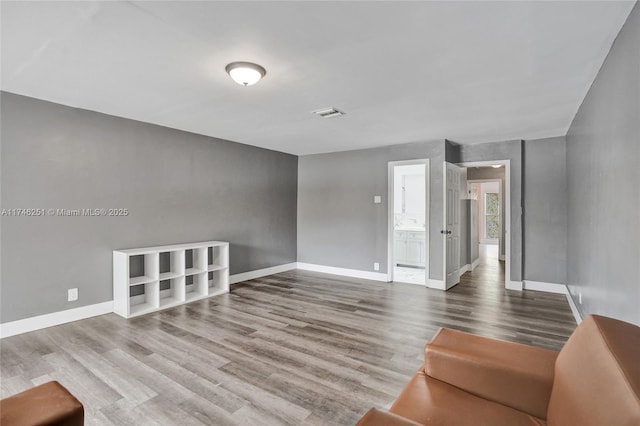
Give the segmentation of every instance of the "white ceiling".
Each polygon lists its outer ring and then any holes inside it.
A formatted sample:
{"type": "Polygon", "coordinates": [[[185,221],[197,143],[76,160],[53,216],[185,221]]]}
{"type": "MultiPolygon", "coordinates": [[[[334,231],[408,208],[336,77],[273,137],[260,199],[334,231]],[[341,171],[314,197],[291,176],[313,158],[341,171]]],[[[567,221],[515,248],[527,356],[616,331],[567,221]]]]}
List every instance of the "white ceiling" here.
{"type": "Polygon", "coordinates": [[[1,89],[68,105],[300,155],[446,138],[467,144],[510,139],[531,139],[564,134],[634,3],[630,1],[582,2],[390,2],[374,1],[344,2],[183,2],[179,1],[135,2],[1,2],[1,89]],[[256,62],[267,68],[266,78],[248,89],[235,84],[223,70],[227,63],[240,60],[256,62]],[[345,116],[323,120],[310,112],[325,107],[335,107],[346,112],[345,116]]]}

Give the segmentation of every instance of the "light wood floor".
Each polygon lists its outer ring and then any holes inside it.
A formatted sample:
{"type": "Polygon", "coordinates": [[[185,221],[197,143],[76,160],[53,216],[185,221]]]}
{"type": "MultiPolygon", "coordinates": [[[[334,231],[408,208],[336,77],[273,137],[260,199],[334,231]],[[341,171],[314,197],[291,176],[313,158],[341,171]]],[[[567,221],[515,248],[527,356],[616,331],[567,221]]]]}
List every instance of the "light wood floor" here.
{"type": "Polygon", "coordinates": [[[501,266],[493,260],[464,275],[460,284],[446,293],[408,284],[388,284],[302,271],[291,271],[239,284],[232,293],[130,320],[110,314],[1,340],[1,394],[2,398],[52,379],[58,380],[84,403],[87,425],[281,425],[353,425],[370,407],[388,407],[421,363],[424,343],[442,326],[547,348],[560,348],[576,325],[564,296],[530,291],[516,292],[503,290],[501,266]]]}

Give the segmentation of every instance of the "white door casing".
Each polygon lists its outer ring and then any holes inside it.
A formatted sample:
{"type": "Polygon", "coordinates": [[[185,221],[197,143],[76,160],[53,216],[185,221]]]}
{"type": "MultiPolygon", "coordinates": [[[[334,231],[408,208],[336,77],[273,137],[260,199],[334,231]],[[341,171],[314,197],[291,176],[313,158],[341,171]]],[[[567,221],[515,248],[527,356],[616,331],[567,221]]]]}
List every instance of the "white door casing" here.
{"type": "Polygon", "coordinates": [[[430,216],[430,199],[429,194],[430,176],[429,159],[417,159],[411,160],[392,161],[388,162],[388,209],[387,270],[387,282],[394,282],[394,258],[396,255],[396,250],[400,250],[400,255],[405,258],[407,254],[406,240],[404,240],[404,245],[402,236],[396,234],[394,230],[394,167],[399,166],[420,164],[424,166],[425,192],[424,196],[425,202],[424,206],[425,212],[425,227],[423,239],[425,243],[420,257],[424,259],[424,267],[425,281],[423,285],[427,286],[430,281],[429,276],[429,240],[430,230],[429,226],[430,216]]]}
{"type": "Polygon", "coordinates": [[[445,287],[448,289],[460,282],[460,184],[461,168],[445,161],[444,166],[444,186],[445,192],[444,215],[444,226],[441,232],[444,238],[444,257],[445,287]]]}

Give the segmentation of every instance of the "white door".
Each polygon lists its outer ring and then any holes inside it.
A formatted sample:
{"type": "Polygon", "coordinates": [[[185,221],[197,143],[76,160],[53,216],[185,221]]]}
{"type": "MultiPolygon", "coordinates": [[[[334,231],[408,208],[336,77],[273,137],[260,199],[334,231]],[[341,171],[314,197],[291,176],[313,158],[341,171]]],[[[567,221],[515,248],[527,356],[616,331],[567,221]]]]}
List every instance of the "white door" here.
{"type": "Polygon", "coordinates": [[[460,278],[460,184],[461,168],[453,164],[445,162],[445,198],[444,209],[445,227],[441,232],[444,237],[444,250],[446,278],[445,283],[447,289],[458,283],[460,278]]]}

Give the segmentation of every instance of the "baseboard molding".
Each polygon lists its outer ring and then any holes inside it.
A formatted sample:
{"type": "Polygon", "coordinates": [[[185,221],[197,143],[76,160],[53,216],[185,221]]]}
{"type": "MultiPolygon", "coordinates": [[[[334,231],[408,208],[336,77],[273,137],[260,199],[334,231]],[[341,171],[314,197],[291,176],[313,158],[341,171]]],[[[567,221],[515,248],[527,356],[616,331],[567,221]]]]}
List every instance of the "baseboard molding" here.
{"type": "Polygon", "coordinates": [[[507,289],[511,290],[522,291],[523,289],[523,282],[521,281],[512,281],[510,280],[506,282],[505,287],[507,289]]]}
{"type": "Polygon", "coordinates": [[[4,338],[33,331],[51,327],[88,318],[113,312],[113,301],[100,303],[81,307],[42,315],[0,324],[0,338],[4,338]]]}
{"type": "MultiPolygon", "coordinates": [[[[101,303],[57,312],[0,324],[0,339],[63,324],[88,318],[113,312],[113,301],[110,301],[101,303]]],[[[286,264],[233,275],[228,278],[231,285],[240,282],[286,271],[296,269],[297,262],[286,264]]]]}
{"type": "Polygon", "coordinates": [[[429,279],[429,283],[428,287],[433,289],[446,290],[446,286],[444,281],[443,280],[429,279]]]}
{"type": "Polygon", "coordinates": [[[524,280],[523,283],[523,288],[526,290],[530,290],[541,291],[560,294],[567,294],[568,291],[566,285],[562,284],[554,283],[540,282],[536,281],[524,280]]]}
{"type": "Polygon", "coordinates": [[[234,284],[245,281],[279,273],[288,271],[293,270],[297,268],[297,262],[292,263],[284,264],[252,271],[231,275],[230,274],[229,281],[230,284],[234,284]]]}
{"type": "Polygon", "coordinates": [[[460,282],[459,278],[457,281],[451,284],[446,284],[446,286],[445,290],[448,290],[456,286],[460,283],[460,282]]]}
{"type": "Polygon", "coordinates": [[[377,281],[388,282],[388,275],[385,273],[374,272],[359,270],[335,267],[299,262],[297,264],[297,269],[331,274],[357,278],[367,279],[377,281]]]}
{"type": "Polygon", "coordinates": [[[467,272],[471,271],[471,264],[467,264],[463,266],[462,266],[459,271],[460,276],[467,272]]]}
{"type": "Polygon", "coordinates": [[[472,262],[471,267],[471,271],[473,271],[480,263],[480,259],[479,257],[474,261],[472,262]]]}
{"type": "Polygon", "coordinates": [[[566,297],[569,305],[577,324],[579,325],[582,321],[582,316],[569,291],[566,292],[566,297]]]}

